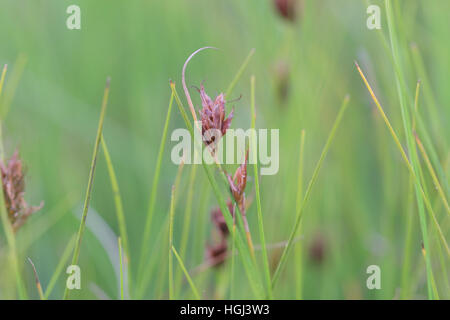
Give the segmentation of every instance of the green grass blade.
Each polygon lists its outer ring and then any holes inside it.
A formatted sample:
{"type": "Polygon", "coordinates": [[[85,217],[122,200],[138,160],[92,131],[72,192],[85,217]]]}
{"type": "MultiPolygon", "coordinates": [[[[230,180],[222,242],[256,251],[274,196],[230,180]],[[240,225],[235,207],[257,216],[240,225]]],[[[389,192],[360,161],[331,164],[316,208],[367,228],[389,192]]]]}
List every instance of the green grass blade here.
{"type": "MultiPolygon", "coordinates": [[[[300,143],[300,148],[298,170],[297,186],[296,205],[296,210],[300,209],[303,193],[303,179],[304,157],[304,152],[305,136],[306,134],[303,128],[301,132],[300,143]]],[[[295,256],[296,274],[296,297],[297,301],[302,299],[303,275],[303,265],[302,258],[303,254],[302,243],[298,243],[296,246],[295,256]]],[[[302,223],[299,228],[300,233],[302,229],[302,223]]]]}
{"type": "Polygon", "coordinates": [[[102,134],[101,142],[104,155],[110,179],[111,186],[113,194],[116,211],[116,213],[119,229],[120,238],[123,245],[125,256],[125,262],[128,266],[127,270],[128,284],[131,285],[131,281],[132,277],[131,275],[130,260],[130,251],[128,242],[128,238],[126,225],[126,221],[123,208],[123,204],[117,179],[114,168],[108,148],[105,140],[102,134]]]}
{"type": "Polygon", "coordinates": [[[30,264],[32,267],[35,279],[36,286],[39,294],[39,296],[41,300],[45,300],[44,295],[42,289],[42,288],[38,275],[37,271],[34,264],[30,258],[28,257],[27,259],[30,264]]]}
{"type": "Polygon", "coordinates": [[[168,108],[162,135],[155,169],[149,203],[145,224],[142,242],[142,246],[139,261],[138,276],[139,280],[141,275],[142,274],[145,262],[146,249],[146,245],[150,240],[150,236],[151,226],[154,214],[155,207],[157,198],[157,191],[158,187],[162,161],[163,156],[165,147],[167,134],[169,125],[172,107],[174,98],[172,93],[170,100],[168,108]]]}
{"type": "Polygon", "coordinates": [[[250,61],[255,52],[255,48],[251,49],[248,55],[239,69],[237,73],[229,85],[226,91],[225,92],[225,97],[228,98],[239,80],[242,76],[242,75],[250,61]]]}
{"type": "MultiPolygon", "coordinates": [[[[192,210],[194,194],[194,190],[195,186],[194,186],[196,175],[197,170],[197,166],[193,163],[190,173],[188,185],[188,189],[186,199],[185,210],[183,216],[184,217],[183,224],[183,229],[181,234],[180,249],[180,258],[184,259],[187,247],[191,222],[192,210]]],[[[181,282],[181,270],[178,268],[175,277],[175,283],[178,284],[181,282]]]]}
{"type": "MultiPolygon", "coordinates": [[[[90,201],[93,185],[96,166],[97,160],[98,151],[101,139],[103,127],[103,124],[106,112],[110,88],[110,78],[108,78],[106,82],[99,121],[92,159],[87,188],[85,198],[83,211],[80,226],[78,231],[76,243],[72,260],[72,265],[77,265],[80,252],[82,239],[86,224],[87,215],[89,207],[90,201]]],[[[64,295],[64,299],[67,299],[69,296],[69,289],[66,287],[64,295]]]]}
{"type": "Polygon", "coordinates": [[[69,241],[63,252],[63,253],[51,277],[46,289],[44,293],[44,299],[48,299],[54,288],[56,284],[59,277],[63,271],[68,262],[70,257],[70,253],[71,253],[74,247],[75,241],[75,235],[73,235],[71,239],[69,241]]]}
{"type": "Polygon", "coordinates": [[[173,231],[174,209],[174,196],[175,188],[174,186],[172,187],[171,196],[170,208],[169,217],[169,257],[168,264],[169,272],[169,299],[172,300],[174,299],[174,291],[173,270],[173,257],[172,253],[173,241],[173,231]]]}
{"type": "MultiPolygon", "coordinates": [[[[252,135],[251,144],[251,149],[253,153],[255,161],[254,168],[255,190],[256,198],[257,214],[258,220],[259,234],[261,245],[263,260],[263,266],[267,289],[267,294],[270,300],[273,298],[271,283],[271,278],[270,273],[269,262],[267,254],[266,243],[264,231],[263,218],[261,204],[261,200],[259,180],[259,172],[258,168],[256,139],[255,135],[252,135]]],[[[252,117],[251,124],[251,128],[255,129],[256,122],[255,99],[255,78],[253,75],[251,78],[251,113],[252,117]]]]}
{"type": "Polygon", "coordinates": [[[295,236],[298,231],[303,214],[305,206],[308,200],[312,189],[318,176],[320,169],[335,135],[343,116],[348,104],[350,97],[347,95],[344,99],[331,131],[329,135],[325,145],[322,151],[321,155],[315,168],[311,179],[306,190],[306,192],[300,207],[297,211],[296,218],[295,222],[289,237],[288,242],[283,252],[275,272],[272,279],[272,289],[275,288],[276,283],[279,278],[285,264],[286,264],[288,255],[292,247],[294,240],[295,236]]]}
{"type": "Polygon", "coordinates": [[[119,257],[120,275],[120,299],[123,300],[124,300],[124,285],[123,266],[123,261],[122,246],[122,242],[121,237],[118,237],[118,241],[119,257]]]}
{"type": "Polygon", "coordinates": [[[194,295],[197,300],[200,300],[200,296],[196,287],[193,281],[185,267],[183,262],[181,258],[175,248],[172,245],[172,250],[179,263],[182,270],[192,290],[194,295]]]}
{"type": "Polygon", "coordinates": [[[130,255],[126,225],[126,221],[123,208],[123,204],[118,183],[114,168],[109,151],[106,142],[102,134],[101,143],[106,162],[111,184],[111,186],[114,197],[116,212],[118,223],[121,241],[123,244],[125,255],[125,259],[129,262],[130,255]]]}

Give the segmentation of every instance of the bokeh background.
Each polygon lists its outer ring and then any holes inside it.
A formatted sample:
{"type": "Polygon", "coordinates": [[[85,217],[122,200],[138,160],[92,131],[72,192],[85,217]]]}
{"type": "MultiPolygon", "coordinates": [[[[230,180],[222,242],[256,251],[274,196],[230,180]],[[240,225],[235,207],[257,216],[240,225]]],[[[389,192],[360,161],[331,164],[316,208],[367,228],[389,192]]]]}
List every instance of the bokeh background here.
{"type": "MultiPolygon", "coordinates": [[[[320,174],[305,213],[298,240],[274,294],[277,299],[367,299],[426,298],[426,278],[417,210],[410,191],[408,171],[354,66],[355,59],[364,70],[401,140],[405,144],[383,1],[330,0],[304,1],[293,22],[283,18],[270,0],[82,1],[61,1],[0,0],[0,64],[9,64],[1,103],[10,110],[3,124],[3,138],[8,158],[18,148],[27,170],[26,200],[33,205],[45,200],[44,208],[32,216],[17,235],[20,268],[30,298],[38,298],[32,270],[25,257],[32,258],[45,289],[70,239],[78,229],[106,76],[111,76],[111,90],[104,130],[122,195],[130,244],[132,270],[136,270],[141,247],[146,246],[151,257],[146,266],[148,281],[139,296],[130,292],[132,298],[168,298],[166,231],[171,189],[178,169],[170,160],[170,135],[166,144],[150,243],[142,243],[142,235],[161,136],[170,96],[169,79],[174,80],[181,94],[181,68],[187,56],[199,47],[216,46],[220,51],[205,51],[193,59],[188,70],[188,85],[199,85],[203,80],[207,91],[212,96],[225,91],[252,47],[255,53],[229,99],[243,97],[227,107],[235,106],[234,128],[250,126],[250,75],[256,78],[257,128],[280,128],[280,169],[278,174],[261,178],[262,206],[267,244],[273,244],[269,251],[270,266],[274,269],[281,253],[277,244],[286,240],[295,219],[300,132],[306,131],[304,181],[305,189],[345,94],[350,94],[351,101],[320,174]],[[370,2],[381,7],[381,30],[368,30],[366,9],[370,2]],[[381,266],[382,290],[368,290],[366,268],[374,264],[381,266]],[[81,7],[81,30],[68,30],[66,7],[75,3],[81,7]],[[407,230],[411,230],[409,257],[406,253],[407,230]],[[408,270],[404,271],[405,257],[409,259],[408,270]]],[[[448,177],[450,96],[448,77],[450,70],[449,19],[450,1],[395,1],[395,18],[398,24],[400,50],[411,98],[418,79],[422,80],[419,108],[442,167],[448,177]]],[[[81,299],[118,298],[117,218],[104,154],[100,152],[88,220],[90,224],[84,235],[79,264],[82,271],[82,290],[71,292],[71,297],[81,299]]],[[[204,299],[229,298],[230,264],[198,271],[204,260],[205,247],[214,237],[209,211],[218,205],[200,166],[196,175],[187,249],[184,261],[204,299]]],[[[436,232],[429,221],[433,269],[441,298],[449,298],[449,259],[440,248],[436,232]]],[[[16,298],[14,277],[6,256],[6,245],[2,228],[0,244],[0,298],[16,298]]],[[[186,165],[182,171],[179,196],[175,213],[174,243],[179,244],[191,166],[186,165]]],[[[424,166],[425,178],[439,223],[448,239],[449,220],[424,166]]],[[[242,267],[238,262],[235,298],[252,298],[252,292],[242,267]]],[[[247,212],[255,244],[259,243],[255,204],[247,212]]],[[[193,298],[189,286],[182,280],[176,283],[177,298],[193,298]]],[[[185,126],[181,116],[174,105],[168,131],[185,126]]],[[[49,298],[62,298],[66,276],[63,272],[49,298]]],[[[250,174],[247,195],[254,195],[254,178],[250,174]]],[[[201,103],[198,95],[192,90],[195,105],[201,103]]],[[[175,261],[177,277],[181,278],[175,261]]]]}

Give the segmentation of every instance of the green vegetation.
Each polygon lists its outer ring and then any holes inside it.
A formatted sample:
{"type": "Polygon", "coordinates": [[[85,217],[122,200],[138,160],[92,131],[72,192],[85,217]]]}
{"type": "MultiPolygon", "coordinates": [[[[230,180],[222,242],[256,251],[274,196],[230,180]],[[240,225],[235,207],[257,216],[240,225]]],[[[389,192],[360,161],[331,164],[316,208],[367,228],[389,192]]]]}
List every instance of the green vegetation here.
{"type": "Polygon", "coordinates": [[[45,202],[44,207],[32,214],[17,231],[11,223],[8,195],[0,191],[0,299],[322,299],[449,299],[450,233],[450,140],[450,89],[449,1],[392,0],[376,1],[304,1],[299,13],[291,22],[279,15],[271,0],[151,1],[77,1],[81,9],[81,30],[66,29],[68,1],[1,0],[0,57],[0,160],[4,165],[17,149],[26,170],[25,199],[30,203],[45,202]],[[279,128],[279,172],[275,175],[261,175],[262,161],[248,164],[244,206],[236,200],[227,175],[236,172],[237,164],[173,164],[171,132],[178,128],[197,130],[182,84],[182,66],[192,52],[207,45],[218,49],[199,52],[186,69],[186,84],[197,112],[203,107],[197,89],[202,83],[212,99],[224,92],[226,116],[235,108],[230,128],[279,128]],[[217,227],[210,213],[220,208],[228,234],[225,255],[211,259],[210,250],[217,241],[217,227]],[[81,267],[81,290],[66,290],[67,268],[72,263],[81,267]],[[377,4],[381,10],[381,29],[369,30],[366,26],[368,4],[377,4]],[[381,290],[369,290],[366,284],[370,264],[381,268],[381,290]]]}

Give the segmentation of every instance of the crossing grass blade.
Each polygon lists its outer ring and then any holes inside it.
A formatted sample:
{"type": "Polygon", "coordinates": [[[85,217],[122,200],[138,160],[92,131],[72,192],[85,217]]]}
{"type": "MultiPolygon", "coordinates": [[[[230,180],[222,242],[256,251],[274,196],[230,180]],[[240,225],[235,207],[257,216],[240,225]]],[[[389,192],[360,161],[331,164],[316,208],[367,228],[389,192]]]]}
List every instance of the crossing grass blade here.
{"type": "Polygon", "coordinates": [[[331,131],[329,135],[320,157],[313,172],[312,178],[310,180],[300,207],[297,211],[296,218],[294,225],[290,234],[288,240],[287,244],[283,252],[274,274],[272,278],[272,289],[274,289],[280,276],[283,269],[287,261],[288,256],[294,242],[295,237],[297,233],[303,216],[304,210],[310,196],[313,187],[320,171],[323,162],[328,152],[330,146],[333,140],[338,127],[341,121],[350,99],[350,98],[347,94],[344,99],[341,106],[331,131]]]}
{"type": "Polygon", "coordinates": [[[255,48],[251,49],[248,55],[242,64],[237,73],[229,85],[226,91],[225,92],[225,97],[228,98],[239,80],[242,76],[242,75],[249,63],[251,59],[255,52],[255,48]]]}
{"type": "Polygon", "coordinates": [[[197,289],[193,281],[185,267],[185,266],[182,259],[178,253],[173,245],[172,246],[172,250],[180,265],[180,267],[182,270],[193,292],[195,299],[199,300],[201,299],[197,289]]]}
{"type": "Polygon", "coordinates": [[[59,261],[51,277],[46,289],[44,293],[44,299],[48,299],[54,288],[56,284],[59,277],[63,271],[66,266],[68,261],[69,261],[70,255],[74,247],[76,237],[74,234],[71,239],[69,241],[63,252],[59,261]]]}
{"type": "Polygon", "coordinates": [[[34,264],[32,260],[28,257],[27,259],[30,264],[32,267],[35,279],[36,287],[38,291],[40,299],[43,300],[45,300],[44,295],[42,289],[42,288],[38,275],[37,271],[34,264]]]}
{"type": "Polygon", "coordinates": [[[154,173],[150,197],[142,241],[142,245],[139,260],[138,275],[137,273],[138,279],[141,279],[145,262],[146,256],[146,244],[149,243],[150,237],[151,227],[153,219],[157,197],[157,192],[161,170],[161,166],[166,142],[167,138],[167,134],[170,121],[171,114],[174,97],[172,92],[166,117],[162,135],[159,149],[154,173]]]}
{"type": "MultiPolygon", "coordinates": [[[[106,82],[102,104],[100,116],[94,148],[91,164],[87,188],[85,198],[82,216],[80,226],[77,234],[77,238],[73,255],[72,261],[71,265],[77,265],[79,257],[81,246],[83,234],[85,229],[87,216],[90,202],[91,195],[93,187],[95,172],[97,161],[98,152],[101,140],[102,132],[103,128],[103,124],[106,112],[110,88],[110,78],[108,78],[106,82]]],[[[63,299],[69,299],[69,289],[66,287],[63,299]]]]}
{"type": "Polygon", "coordinates": [[[169,299],[172,300],[174,299],[174,289],[173,268],[173,255],[172,251],[173,245],[173,231],[174,209],[174,204],[175,200],[174,199],[175,188],[174,186],[172,187],[171,196],[170,208],[169,217],[169,246],[168,255],[169,261],[168,259],[169,277],[169,299]]]}

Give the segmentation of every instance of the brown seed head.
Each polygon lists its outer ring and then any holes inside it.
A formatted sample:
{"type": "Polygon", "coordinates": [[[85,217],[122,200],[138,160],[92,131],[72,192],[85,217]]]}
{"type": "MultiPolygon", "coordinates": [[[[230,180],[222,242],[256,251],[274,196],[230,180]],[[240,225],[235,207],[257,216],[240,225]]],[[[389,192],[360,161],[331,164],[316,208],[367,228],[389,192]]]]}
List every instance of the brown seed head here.
{"type": "Polygon", "coordinates": [[[0,167],[5,205],[8,213],[8,217],[13,227],[13,231],[17,231],[22,226],[30,215],[36,211],[42,208],[43,204],[42,202],[40,206],[34,207],[29,207],[24,198],[25,190],[25,186],[22,162],[18,156],[17,150],[6,164],[0,162],[0,167]]]}

